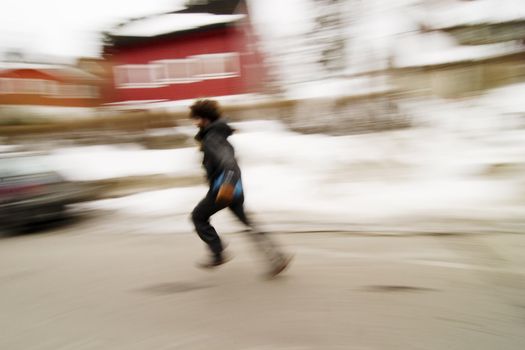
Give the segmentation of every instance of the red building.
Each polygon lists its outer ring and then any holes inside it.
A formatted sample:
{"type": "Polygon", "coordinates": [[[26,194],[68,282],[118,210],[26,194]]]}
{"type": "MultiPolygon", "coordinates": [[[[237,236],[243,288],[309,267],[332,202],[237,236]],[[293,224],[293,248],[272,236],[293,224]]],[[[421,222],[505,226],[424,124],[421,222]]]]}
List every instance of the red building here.
{"type": "Polygon", "coordinates": [[[262,87],[263,75],[261,55],[257,52],[255,37],[251,28],[246,6],[243,0],[195,0],[189,2],[185,9],[173,12],[132,20],[120,25],[108,35],[104,53],[113,66],[113,90],[109,100],[116,102],[172,101],[205,97],[243,94],[260,91],[262,87]]]}

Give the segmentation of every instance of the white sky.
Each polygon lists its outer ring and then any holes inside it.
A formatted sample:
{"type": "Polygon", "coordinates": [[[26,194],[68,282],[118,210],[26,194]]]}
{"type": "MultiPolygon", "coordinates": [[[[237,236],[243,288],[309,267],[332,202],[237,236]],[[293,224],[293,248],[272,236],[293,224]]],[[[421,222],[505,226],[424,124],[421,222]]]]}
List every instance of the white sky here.
{"type": "MultiPolygon", "coordinates": [[[[6,50],[16,50],[29,54],[42,54],[64,56],[97,56],[100,46],[98,33],[127,18],[175,10],[184,4],[185,0],[94,0],[90,1],[68,0],[2,0],[0,7],[0,59],[6,50]]],[[[267,39],[276,36],[301,32],[305,29],[304,12],[305,0],[249,0],[253,19],[259,29],[264,31],[263,36],[267,39]],[[279,7],[279,11],[274,10],[279,7]]]]}
{"type": "Polygon", "coordinates": [[[98,33],[123,19],[131,17],[167,11],[179,7],[183,0],[155,0],[151,1],[137,0],[95,0],[91,1],[65,0],[2,0],[0,15],[0,50],[13,49],[18,49],[24,52],[66,56],[97,55],[99,46],[98,33]]]}

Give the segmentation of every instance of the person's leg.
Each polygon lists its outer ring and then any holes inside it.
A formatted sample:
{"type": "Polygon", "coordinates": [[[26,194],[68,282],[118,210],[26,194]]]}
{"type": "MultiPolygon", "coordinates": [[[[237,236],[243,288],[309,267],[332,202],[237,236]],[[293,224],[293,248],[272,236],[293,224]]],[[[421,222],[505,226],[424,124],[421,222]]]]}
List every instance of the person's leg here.
{"type": "Polygon", "coordinates": [[[229,206],[229,208],[238,219],[249,228],[253,229],[251,220],[248,218],[244,209],[244,199],[245,198],[241,197],[237,199],[229,206]]]}
{"type": "Polygon", "coordinates": [[[281,249],[268,234],[255,227],[253,221],[248,218],[244,209],[244,198],[241,197],[229,206],[229,208],[237,218],[249,228],[248,232],[251,238],[260,252],[262,251],[263,254],[270,265],[269,275],[274,276],[281,272],[288,264],[291,258],[291,255],[283,253],[281,249]]]}
{"type": "Polygon", "coordinates": [[[191,219],[199,236],[208,246],[215,258],[220,257],[223,250],[223,246],[220,238],[213,226],[210,223],[210,217],[224,207],[219,206],[215,203],[214,199],[207,195],[204,199],[200,201],[191,214],[191,219]]]}

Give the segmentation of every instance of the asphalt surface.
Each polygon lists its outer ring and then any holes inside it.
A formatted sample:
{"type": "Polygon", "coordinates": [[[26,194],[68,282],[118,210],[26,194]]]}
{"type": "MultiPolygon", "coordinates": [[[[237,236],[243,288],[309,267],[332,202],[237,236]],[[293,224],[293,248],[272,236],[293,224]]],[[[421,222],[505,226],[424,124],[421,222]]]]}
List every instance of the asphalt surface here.
{"type": "Polygon", "coordinates": [[[188,349],[262,350],[267,349],[431,349],[522,350],[525,346],[525,236],[517,234],[422,235],[412,234],[380,235],[338,232],[274,234],[284,247],[296,255],[292,265],[281,277],[270,281],[261,277],[265,269],[249,240],[240,233],[225,235],[235,259],[213,272],[197,270],[193,263],[204,254],[203,246],[195,234],[155,234],[137,231],[129,232],[129,226],[117,223],[110,216],[91,218],[49,228],[43,232],[0,238],[0,349],[18,350],[153,349],[159,350],[188,349]]]}

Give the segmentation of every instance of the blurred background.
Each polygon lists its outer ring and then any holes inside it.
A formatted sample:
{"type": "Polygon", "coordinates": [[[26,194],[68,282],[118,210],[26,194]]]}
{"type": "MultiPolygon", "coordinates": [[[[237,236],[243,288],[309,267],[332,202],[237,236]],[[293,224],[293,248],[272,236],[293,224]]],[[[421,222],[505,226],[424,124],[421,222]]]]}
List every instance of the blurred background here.
{"type": "MultiPolygon", "coordinates": [[[[78,211],[111,207],[118,211],[155,212],[155,202],[166,205],[154,214],[171,218],[189,213],[203,189],[199,156],[192,139],[194,132],[187,119],[187,107],[197,98],[216,98],[239,131],[232,139],[245,172],[250,204],[266,221],[281,226],[291,221],[304,225],[335,226],[344,228],[431,231],[492,229],[519,230],[523,228],[525,125],[525,8],[519,0],[492,1],[488,0],[293,0],[127,1],[114,0],[96,3],[62,1],[5,0],[0,17],[0,139],[2,143],[2,214],[24,224],[31,218],[74,209],[78,211]],[[27,208],[14,204],[39,197],[27,208]],[[53,200],[42,200],[42,193],[53,194],[53,200]]],[[[182,220],[183,231],[192,230],[187,220],[182,220]]],[[[157,228],[172,232],[174,223],[157,228]]]]}

